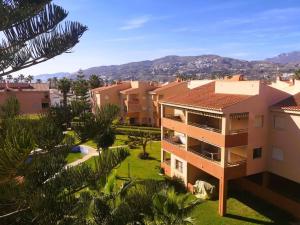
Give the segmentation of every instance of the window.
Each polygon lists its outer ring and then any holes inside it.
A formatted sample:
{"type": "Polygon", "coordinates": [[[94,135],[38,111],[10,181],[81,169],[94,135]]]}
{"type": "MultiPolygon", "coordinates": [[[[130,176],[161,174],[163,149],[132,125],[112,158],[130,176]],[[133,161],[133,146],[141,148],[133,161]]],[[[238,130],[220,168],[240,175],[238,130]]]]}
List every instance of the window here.
{"type": "Polygon", "coordinates": [[[42,109],[44,109],[49,108],[49,103],[42,103],[42,109]]]}
{"type": "Polygon", "coordinates": [[[285,128],[285,124],[284,117],[275,115],[274,117],[273,115],[273,128],[278,129],[283,129],[285,128]]]}
{"type": "Polygon", "coordinates": [[[261,158],[262,156],[262,148],[254,148],[253,151],[253,159],[261,158]]]}
{"type": "Polygon", "coordinates": [[[182,173],[183,171],[183,162],[182,162],[178,160],[175,161],[175,166],[176,170],[177,170],[182,173]]]}
{"type": "Polygon", "coordinates": [[[262,128],[264,124],[264,116],[262,115],[256,115],[255,118],[255,125],[254,123],[255,128],[262,128]]]}
{"type": "Polygon", "coordinates": [[[283,161],[284,157],[283,151],[279,148],[273,146],[272,151],[272,159],[280,161],[283,161]]]}

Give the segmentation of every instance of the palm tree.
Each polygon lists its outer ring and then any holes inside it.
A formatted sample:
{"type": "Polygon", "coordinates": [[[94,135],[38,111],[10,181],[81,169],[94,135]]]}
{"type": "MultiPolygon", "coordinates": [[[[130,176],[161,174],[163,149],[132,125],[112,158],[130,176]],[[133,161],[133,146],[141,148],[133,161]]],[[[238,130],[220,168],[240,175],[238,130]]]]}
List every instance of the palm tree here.
{"type": "Polygon", "coordinates": [[[111,146],[112,146],[115,140],[115,129],[112,124],[114,120],[118,117],[120,110],[120,108],[116,105],[111,104],[107,104],[107,105],[102,106],[96,110],[95,116],[94,131],[95,136],[93,137],[95,142],[96,142],[99,153],[100,155],[100,149],[105,150],[106,150],[111,146]]]}
{"type": "Polygon", "coordinates": [[[21,73],[18,77],[19,81],[22,82],[24,81],[25,76],[22,74],[21,73]]]}
{"type": "Polygon", "coordinates": [[[296,71],[295,72],[294,78],[297,80],[300,80],[300,69],[296,71]]]}
{"type": "Polygon", "coordinates": [[[71,88],[71,80],[67,78],[63,77],[65,78],[63,78],[59,80],[58,81],[58,89],[62,92],[63,96],[63,103],[64,107],[67,107],[67,95],[69,92],[71,88]]]}
{"type": "Polygon", "coordinates": [[[13,80],[13,79],[12,75],[7,75],[6,78],[7,81],[9,82],[13,80]]]}
{"type": "Polygon", "coordinates": [[[52,78],[53,88],[57,88],[57,86],[58,78],[56,77],[54,77],[52,78]]]}
{"type": "Polygon", "coordinates": [[[28,75],[26,79],[30,84],[33,80],[34,78],[32,75],[28,75]]]}
{"type": "Polygon", "coordinates": [[[194,224],[192,219],[189,215],[196,205],[197,205],[201,202],[198,199],[193,201],[190,200],[190,196],[187,194],[179,194],[175,192],[174,188],[169,188],[171,189],[166,189],[154,195],[152,205],[154,214],[154,218],[149,219],[148,217],[144,223],[151,225],[181,225],[194,224]]]}

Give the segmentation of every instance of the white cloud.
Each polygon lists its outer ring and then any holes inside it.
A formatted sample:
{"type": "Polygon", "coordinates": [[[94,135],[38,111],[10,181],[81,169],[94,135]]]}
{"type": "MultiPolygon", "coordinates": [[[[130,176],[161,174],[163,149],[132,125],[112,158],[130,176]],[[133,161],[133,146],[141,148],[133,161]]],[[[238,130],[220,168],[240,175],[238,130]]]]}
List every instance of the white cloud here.
{"type": "Polygon", "coordinates": [[[142,27],[151,20],[150,16],[145,15],[145,16],[138,17],[127,21],[120,29],[123,30],[128,30],[137,29],[142,27]]]}

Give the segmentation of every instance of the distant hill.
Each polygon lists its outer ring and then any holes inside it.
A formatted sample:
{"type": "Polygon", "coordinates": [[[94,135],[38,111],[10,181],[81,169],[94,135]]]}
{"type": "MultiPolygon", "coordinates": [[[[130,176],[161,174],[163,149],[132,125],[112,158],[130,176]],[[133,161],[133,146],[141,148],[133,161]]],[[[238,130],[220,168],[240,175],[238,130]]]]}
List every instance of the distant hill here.
{"type": "Polygon", "coordinates": [[[34,77],[35,80],[40,79],[43,81],[47,81],[50,78],[56,77],[58,78],[67,77],[71,75],[71,73],[65,72],[58,72],[60,73],[47,74],[43,74],[35,76],[34,77]]]}
{"type": "Polygon", "coordinates": [[[300,62],[300,51],[294,51],[294,52],[279,54],[278,56],[271,58],[266,59],[266,61],[275,63],[284,64],[299,64],[300,62]]]}
{"type": "MultiPolygon", "coordinates": [[[[110,79],[128,79],[151,80],[167,81],[168,80],[173,79],[176,74],[194,75],[201,79],[202,78],[210,78],[214,75],[227,75],[241,73],[245,75],[250,79],[259,79],[266,76],[275,77],[278,72],[292,72],[296,69],[300,69],[300,65],[296,63],[284,63],[274,62],[270,59],[258,61],[248,61],[214,55],[186,56],[178,56],[172,55],[153,60],[149,60],[118,65],[104,66],[94,67],[83,70],[83,73],[88,77],[93,74],[97,74],[110,79]]],[[[75,79],[76,73],[70,74],[66,73],[66,76],[68,76],[75,79]]],[[[293,53],[288,53],[285,55],[292,54],[293,53]]],[[[300,58],[300,52],[299,54],[299,60],[300,58]]]]}

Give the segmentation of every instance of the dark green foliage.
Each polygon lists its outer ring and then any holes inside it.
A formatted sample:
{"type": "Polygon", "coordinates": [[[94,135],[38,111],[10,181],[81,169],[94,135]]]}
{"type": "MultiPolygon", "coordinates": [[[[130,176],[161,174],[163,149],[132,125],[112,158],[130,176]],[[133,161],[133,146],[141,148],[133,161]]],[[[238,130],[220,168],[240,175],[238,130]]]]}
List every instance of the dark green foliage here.
{"type": "Polygon", "coordinates": [[[62,127],[60,128],[65,129],[69,127],[71,127],[70,126],[72,119],[72,114],[71,109],[68,105],[67,107],[61,106],[54,106],[56,107],[51,107],[48,113],[49,113],[49,117],[51,117],[56,125],[62,127]]]}
{"type": "Polygon", "coordinates": [[[83,78],[85,77],[82,70],[79,70],[78,74],[77,75],[77,79],[72,82],[72,90],[73,90],[76,97],[82,100],[86,100],[87,96],[88,98],[89,85],[88,81],[83,78]]]}
{"type": "Polygon", "coordinates": [[[10,96],[10,97],[6,99],[6,100],[1,106],[0,114],[2,118],[11,118],[16,116],[20,114],[20,106],[19,102],[15,96],[10,96]]]}
{"type": "Polygon", "coordinates": [[[35,140],[37,147],[48,151],[54,148],[58,143],[62,143],[64,139],[63,131],[60,127],[56,125],[53,119],[53,118],[46,116],[43,117],[42,116],[38,124],[35,128],[35,136],[36,140],[35,140]]]}
{"type": "Polygon", "coordinates": [[[99,76],[95,75],[91,75],[88,82],[89,82],[89,87],[90,89],[94,89],[100,87],[102,87],[104,84],[104,82],[99,76]]]}
{"type": "Polygon", "coordinates": [[[139,135],[142,131],[142,133],[151,134],[152,138],[157,141],[161,140],[161,134],[160,130],[154,129],[156,130],[148,129],[135,129],[135,128],[133,129],[129,127],[119,127],[119,125],[116,129],[116,132],[119,134],[129,135],[134,136],[139,135]]]}
{"type": "Polygon", "coordinates": [[[152,134],[149,132],[141,131],[140,129],[140,131],[132,133],[128,136],[128,144],[134,146],[141,146],[143,152],[140,156],[140,158],[145,159],[147,159],[149,154],[146,151],[146,147],[149,142],[153,141],[154,138],[152,134]]]}
{"type": "Polygon", "coordinates": [[[51,4],[52,0],[40,0],[36,1],[28,0],[24,1],[18,0],[13,0],[9,1],[0,1],[0,29],[2,40],[0,46],[0,76],[4,76],[22,69],[41,63],[70,50],[78,43],[80,38],[87,29],[86,27],[77,22],[66,22],[62,25],[62,21],[66,18],[68,13],[62,8],[56,5],[51,4]]]}
{"type": "Polygon", "coordinates": [[[296,80],[300,80],[300,70],[296,70],[298,71],[295,71],[295,75],[294,76],[296,80]]]}
{"type": "Polygon", "coordinates": [[[81,113],[77,121],[72,123],[72,128],[74,131],[77,137],[81,142],[85,142],[86,141],[92,136],[93,136],[93,128],[95,119],[93,114],[88,112],[89,113],[81,113]]]}
{"type": "Polygon", "coordinates": [[[191,201],[188,194],[180,194],[176,193],[174,189],[170,188],[171,189],[165,189],[155,194],[152,199],[152,208],[154,216],[153,218],[146,219],[147,223],[155,225],[157,224],[180,225],[194,224],[192,219],[189,215],[196,205],[197,205],[201,202],[198,200],[191,201]]]}
{"type": "Polygon", "coordinates": [[[113,126],[113,121],[118,117],[119,113],[120,110],[118,106],[110,104],[107,104],[96,110],[95,118],[95,122],[93,128],[94,135],[93,139],[97,145],[98,149],[103,148],[101,149],[106,149],[112,145],[114,143],[116,134],[115,129],[113,126]]]}
{"type": "Polygon", "coordinates": [[[70,91],[71,87],[71,80],[68,80],[70,79],[63,77],[65,78],[63,78],[59,80],[58,79],[57,86],[59,90],[60,90],[63,95],[63,105],[66,109],[67,105],[67,95],[70,91]]]}
{"type": "Polygon", "coordinates": [[[111,151],[103,152],[96,160],[96,167],[93,169],[85,165],[69,168],[65,168],[66,163],[65,159],[73,143],[65,139],[60,128],[56,126],[51,117],[41,117],[37,125],[33,128],[30,122],[24,123],[25,118],[21,120],[15,119],[10,119],[5,122],[9,124],[4,132],[1,132],[5,140],[0,147],[1,154],[0,161],[0,224],[87,224],[86,220],[93,197],[85,188],[89,187],[94,190],[99,190],[106,182],[106,178],[117,165],[129,155],[126,149],[116,149],[111,151]],[[35,150],[36,145],[40,147],[40,150],[35,150]],[[28,123],[28,127],[23,125],[28,123]]]}
{"type": "Polygon", "coordinates": [[[183,180],[182,179],[182,178],[174,176],[175,177],[167,177],[166,175],[165,179],[166,183],[169,187],[174,187],[175,191],[179,193],[186,193],[187,191],[186,186],[183,180]]]}

